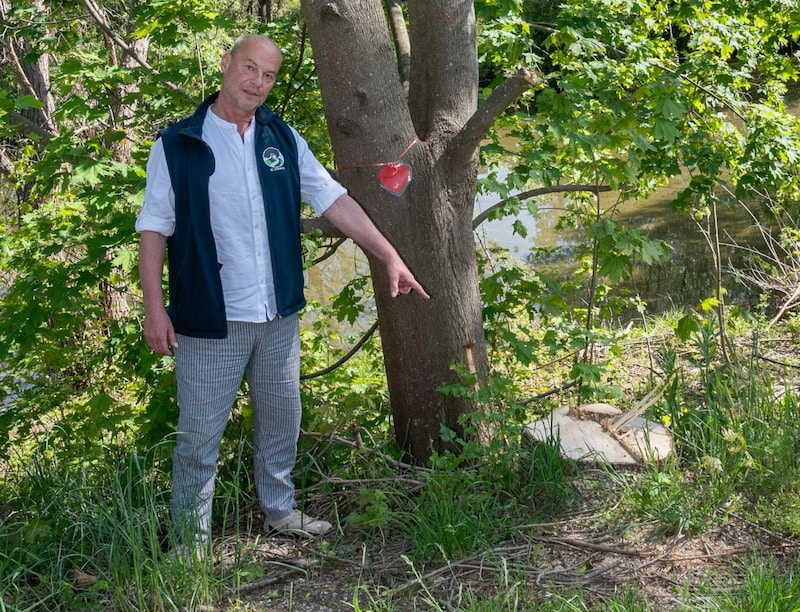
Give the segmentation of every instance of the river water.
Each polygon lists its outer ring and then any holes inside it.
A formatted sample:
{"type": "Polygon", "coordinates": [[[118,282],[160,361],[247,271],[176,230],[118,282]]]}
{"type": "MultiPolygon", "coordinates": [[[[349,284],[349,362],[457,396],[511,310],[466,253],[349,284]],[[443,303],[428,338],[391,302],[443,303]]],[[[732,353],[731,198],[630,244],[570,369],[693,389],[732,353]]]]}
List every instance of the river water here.
{"type": "MultiPolygon", "coordinates": [[[[646,302],[648,314],[656,314],[676,308],[696,308],[701,301],[714,295],[715,285],[712,254],[701,230],[688,213],[671,210],[669,205],[687,184],[686,177],[679,177],[645,201],[630,201],[617,206],[613,219],[619,224],[640,230],[653,239],[662,240],[671,246],[671,255],[668,263],[656,266],[636,265],[630,282],[625,283],[622,288],[646,302]]],[[[496,244],[535,267],[542,268],[555,275],[569,275],[575,264],[576,246],[583,240],[576,230],[556,228],[565,203],[563,194],[552,194],[538,198],[539,215],[534,219],[526,210],[518,217],[527,228],[527,236],[523,238],[513,232],[514,217],[483,222],[475,231],[478,242],[496,244]],[[532,250],[541,247],[555,248],[545,259],[532,256],[532,250]]],[[[334,257],[309,270],[307,296],[328,305],[344,284],[356,274],[365,274],[368,269],[364,256],[348,241],[334,257]]],[[[723,247],[724,285],[728,292],[725,302],[751,307],[757,302],[758,295],[750,288],[737,283],[729,271],[730,265],[740,268],[745,265],[744,253],[737,249],[723,247]]],[[[742,210],[719,209],[718,215],[719,226],[739,243],[761,248],[764,241],[750,219],[742,210]]],[[[342,324],[337,330],[344,336],[367,329],[376,318],[375,312],[369,311],[352,325],[342,324]]],[[[498,200],[497,195],[478,195],[475,207],[476,215],[490,207],[498,200]]],[[[609,192],[601,195],[601,207],[608,210],[616,204],[617,193],[609,192]]],[[[309,327],[314,321],[313,311],[307,311],[303,318],[303,327],[309,327]]],[[[635,316],[634,311],[622,315],[623,319],[635,316]]],[[[731,242],[722,235],[721,242],[731,242]]]]}
{"type": "MultiPolygon", "coordinates": [[[[714,295],[715,280],[713,258],[709,245],[701,230],[689,214],[672,210],[669,205],[688,184],[689,177],[684,175],[675,178],[645,201],[628,201],[618,207],[613,218],[618,224],[641,230],[652,238],[665,241],[672,249],[669,263],[657,266],[637,266],[630,282],[624,285],[625,289],[640,296],[648,305],[647,312],[654,315],[677,307],[694,308],[703,300],[714,295]]],[[[534,266],[542,266],[568,274],[575,262],[575,248],[582,238],[575,230],[555,229],[567,196],[559,194],[538,198],[539,215],[534,219],[526,210],[519,217],[529,231],[526,238],[513,234],[513,218],[483,222],[476,232],[478,239],[493,241],[534,266]],[[531,256],[534,247],[556,247],[556,252],[545,260],[531,256]]],[[[717,212],[720,242],[750,247],[761,252],[765,245],[764,239],[749,214],[741,208],[729,209],[720,207],[717,212]]],[[[743,249],[723,245],[720,250],[723,267],[723,285],[727,291],[726,302],[752,308],[759,301],[758,290],[738,283],[730,270],[746,268],[747,255],[743,249]]],[[[786,96],[787,111],[795,116],[800,115],[800,86],[793,85],[786,96]]],[[[491,206],[497,197],[479,195],[476,201],[476,214],[491,206]]],[[[618,197],[616,191],[601,195],[601,208],[608,210],[614,206],[618,197]]]]}
{"type": "MultiPolygon", "coordinates": [[[[688,176],[679,176],[645,201],[629,201],[617,207],[613,218],[618,224],[638,229],[654,239],[665,241],[672,248],[668,264],[654,266],[636,265],[631,281],[624,284],[624,289],[646,301],[648,314],[657,314],[676,308],[696,308],[701,301],[714,295],[715,279],[712,253],[702,231],[688,213],[673,211],[669,205],[688,184],[688,176]]],[[[582,237],[575,231],[556,227],[567,196],[555,194],[538,198],[539,215],[534,219],[526,210],[518,217],[527,227],[527,237],[523,238],[513,232],[513,218],[483,222],[476,230],[476,240],[493,242],[534,266],[569,275],[575,261],[575,249],[582,237]],[[555,247],[555,251],[545,259],[531,257],[532,248],[555,247]]],[[[365,258],[351,243],[346,243],[337,255],[309,271],[308,298],[328,304],[346,282],[356,273],[365,274],[368,270],[365,258]]],[[[758,250],[764,247],[763,238],[749,215],[740,209],[730,210],[721,207],[717,212],[721,242],[748,245],[758,250]]],[[[723,246],[721,250],[723,269],[723,284],[727,292],[726,303],[752,307],[758,302],[758,292],[737,282],[731,272],[731,268],[742,269],[746,264],[746,255],[742,250],[723,246]]],[[[800,85],[791,88],[787,96],[787,110],[796,116],[800,113],[800,85]]],[[[494,195],[478,195],[475,205],[475,215],[492,206],[499,198],[494,195]]],[[[368,312],[352,326],[357,331],[368,328],[376,317],[375,312],[368,312]]],[[[610,209],[616,205],[618,196],[615,191],[601,195],[601,208],[610,209]]],[[[313,320],[313,313],[307,312],[303,325],[308,326],[313,320]]],[[[348,334],[350,326],[344,325],[342,335],[348,334]]]]}
{"type": "MultiPolygon", "coordinates": [[[[688,184],[688,178],[679,177],[645,201],[628,201],[617,206],[613,218],[618,224],[638,229],[653,239],[665,241],[672,248],[669,263],[656,266],[639,265],[634,268],[632,280],[622,286],[628,292],[637,295],[648,304],[647,312],[653,314],[679,307],[694,308],[702,300],[713,295],[715,283],[712,253],[701,229],[688,213],[673,211],[669,205],[688,184]]],[[[498,244],[535,267],[543,267],[556,274],[569,274],[574,266],[577,245],[583,240],[576,229],[556,229],[566,201],[560,193],[538,198],[539,215],[535,218],[526,211],[519,216],[529,232],[525,238],[513,233],[512,218],[484,222],[477,230],[478,238],[498,244]],[[554,252],[545,258],[536,257],[531,250],[540,247],[555,248],[554,252]]],[[[719,228],[730,236],[720,235],[720,242],[748,244],[756,248],[763,248],[763,237],[743,210],[730,210],[723,208],[717,211],[719,228]]],[[[751,289],[736,282],[730,271],[731,266],[741,269],[746,264],[743,250],[722,246],[721,251],[724,270],[724,285],[728,292],[726,301],[747,306],[753,306],[757,297],[751,289]]],[[[601,208],[608,210],[617,204],[617,192],[609,192],[601,195],[601,208]]],[[[476,210],[481,211],[492,205],[496,197],[478,196],[476,210]]]]}

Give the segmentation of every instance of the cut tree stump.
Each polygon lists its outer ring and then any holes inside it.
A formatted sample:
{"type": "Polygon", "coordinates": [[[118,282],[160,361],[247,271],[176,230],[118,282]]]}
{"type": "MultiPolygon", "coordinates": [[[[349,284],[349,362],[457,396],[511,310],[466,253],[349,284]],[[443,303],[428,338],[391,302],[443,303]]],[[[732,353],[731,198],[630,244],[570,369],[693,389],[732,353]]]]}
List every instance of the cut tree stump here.
{"type": "Polygon", "coordinates": [[[647,462],[660,462],[670,455],[673,449],[672,437],[668,429],[661,424],[641,417],[642,410],[637,409],[624,413],[613,405],[602,403],[594,403],[571,408],[562,406],[548,415],[526,426],[525,436],[535,442],[558,441],[562,456],[581,462],[592,463],[606,463],[614,465],[640,465],[647,462]]]}

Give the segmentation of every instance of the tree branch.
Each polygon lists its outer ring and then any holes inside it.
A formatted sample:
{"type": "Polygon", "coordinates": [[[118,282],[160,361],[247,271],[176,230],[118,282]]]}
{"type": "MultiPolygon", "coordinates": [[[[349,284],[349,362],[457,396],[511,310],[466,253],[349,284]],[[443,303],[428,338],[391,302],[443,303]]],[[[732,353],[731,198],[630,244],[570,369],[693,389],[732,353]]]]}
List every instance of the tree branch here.
{"type": "Polygon", "coordinates": [[[20,132],[30,135],[31,134],[36,135],[45,146],[53,136],[53,134],[43,127],[19,113],[15,111],[11,111],[9,114],[9,123],[15,127],[18,127],[20,132]]]}
{"type": "Polygon", "coordinates": [[[328,219],[323,217],[317,218],[307,218],[301,220],[301,233],[306,234],[317,230],[321,231],[323,236],[331,238],[345,238],[346,236],[332,223],[328,219]]]}
{"type": "Polygon", "coordinates": [[[283,112],[287,109],[289,101],[296,92],[301,91],[306,84],[313,76],[313,72],[308,74],[303,81],[298,83],[298,75],[302,67],[306,54],[306,49],[308,41],[307,26],[304,20],[302,27],[302,31],[300,37],[300,48],[296,54],[297,60],[293,68],[288,82],[290,86],[286,87],[283,98],[275,108],[283,112]]]}
{"type": "Polygon", "coordinates": [[[12,175],[14,172],[14,165],[12,161],[6,153],[4,148],[0,148],[0,173],[7,175],[12,175]]]}
{"type": "Polygon", "coordinates": [[[99,7],[95,4],[94,0],[82,0],[82,2],[87,9],[90,15],[104,33],[117,45],[133,58],[137,63],[151,71],[153,70],[152,66],[138,55],[135,50],[131,47],[113,31],[107,23],[99,7]]]}
{"type": "Polygon", "coordinates": [[[411,51],[410,40],[403,12],[403,8],[401,0],[387,0],[389,21],[393,35],[397,56],[398,68],[398,73],[406,96],[408,97],[410,77],[411,51]]]}
{"type": "MultiPolygon", "coordinates": [[[[81,0],[92,18],[103,32],[131,58],[137,63],[148,70],[154,73],[155,69],[144,59],[140,56],[134,47],[130,45],[116,34],[107,23],[100,10],[93,0],[81,0]]],[[[162,84],[169,89],[186,97],[191,100],[193,97],[176,85],[167,81],[162,84]]]]}
{"type": "Polygon", "coordinates": [[[494,204],[474,218],[473,223],[473,229],[475,229],[484,221],[488,218],[492,211],[500,208],[510,200],[513,199],[523,200],[551,193],[578,192],[589,192],[597,194],[613,190],[608,186],[586,185],[555,185],[557,186],[537,188],[506,198],[494,204]]]}
{"type": "Polygon", "coordinates": [[[507,108],[513,104],[525,91],[539,86],[541,82],[539,75],[531,68],[523,67],[496,87],[485,101],[450,142],[447,146],[446,155],[450,160],[451,167],[462,167],[467,164],[479,146],[486,133],[507,108]]]}
{"type": "Polygon", "coordinates": [[[326,248],[325,253],[321,256],[313,260],[312,265],[316,265],[328,259],[334,255],[338,251],[339,247],[345,243],[349,239],[345,238],[338,238],[331,244],[326,248]]]}
{"type": "Polygon", "coordinates": [[[301,380],[306,380],[322,376],[333,371],[345,363],[354,356],[378,328],[380,322],[376,320],[372,325],[352,348],[348,353],[332,364],[319,371],[299,376],[301,380]]]}
{"type": "MultiPolygon", "coordinates": [[[[52,119],[48,114],[46,108],[46,102],[31,82],[26,73],[13,42],[5,44],[5,46],[14,66],[15,71],[22,84],[29,93],[43,104],[43,108],[37,108],[36,110],[42,118],[44,128],[49,131],[49,135],[53,135],[57,131],[52,119]]],[[[49,78],[48,83],[44,86],[49,86],[49,78]]]]}

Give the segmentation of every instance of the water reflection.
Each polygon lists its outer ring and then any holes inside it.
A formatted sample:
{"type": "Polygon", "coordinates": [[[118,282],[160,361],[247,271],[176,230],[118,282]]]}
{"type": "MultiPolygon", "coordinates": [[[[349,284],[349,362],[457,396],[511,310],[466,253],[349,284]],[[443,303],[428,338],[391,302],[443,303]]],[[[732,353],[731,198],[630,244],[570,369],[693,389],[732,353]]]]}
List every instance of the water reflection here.
{"type": "MultiPolygon", "coordinates": [[[[676,178],[645,201],[628,201],[616,208],[614,220],[621,225],[640,230],[652,238],[665,241],[672,249],[669,263],[658,266],[638,266],[631,281],[617,289],[641,297],[648,305],[648,313],[653,314],[679,307],[694,308],[704,299],[714,294],[715,281],[713,255],[708,243],[701,230],[689,214],[672,210],[669,206],[688,185],[689,177],[685,175],[676,178]]],[[[568,274],[575,264],[575,248],[582,239],[575,230],[555,228],[569,194],[554,194],[538,199],[540,215],[535,219],[526,211],[519,216],[529,232],[525,239],[513,232],[513,218],[484,222],[476,231],[479,239],[492,241],[535,266],[549,266],[568,274]],[[554,248],[555,252],[546,257],[534,256],[534,250],[538,247],[554,248]]],[[[748,213],[740,207],[729,209],[720,207],[717,212],[720,241],[729,245],[733,242],[764,253],[764,239],[748,213]]],[[[753,308],[759,300],[758,290],[738,283],[730,270],[746,268],[747,255],[744,250],[723,246],[720,253],[723,266],[723,285],[727,291],[726,302],[753,308]]],[[[790,86],[786,99],[787,111],[795,116],[800,115],[800,84],[790,86]]],[[[479,196],[476,201],[476,215],[489,207],[498,199],[495,195],[479,196]]],[[[601,196],[602,208],[607,211],[616,205],[617,193],[606,193],[601,196]]]]}
{"type": "MultiPolygon", "coordinates": [[[[605,210],[614,210],[612,218],[620,225],[638,229],[653,239],[662,240],[671,246],[670,262],[657,266],[636,265],[632,280],[616,289],[620,292],[638,296],[648,304],[648,313],[653,314],[679,307],[694,308],[704,299],[713,295],[715,285],[712,252],[701,230],[689,214],[672,210],[669,205],[688,184],[688,177],[679,177],[645,201],[628,201],[618,205],[616,192],[601,194],[601,207],[605,210]]],[[[538,198],[539,216],[535,218],[525,211],[519,216],[529,233],[524,238],[513,232],[513,218],[485,221],[476,231],[479,239],[497,244],[533,265],[566,276],[574,269],[577,247],[583,239],[576,229],[556,228],[569,194],[552,194],[538,198]],[[536,250],[543,247],[555,249],[550,253],[541,256],[536,250]]],[[[728,234],[720,234],[721,242],[730,243],[729,235],[739,244],[749,244],[757,248],[763,247],[763,238],[744,210],[719,209],[717,213],[719,228],[728,234]]],[[[723,283],[728,292],[726,301],[750,307],[755,305],[758,296],[727,272],[723,283]]],[[[739,268],[745,265],[745,253],[729,246],[721,249],[723,264],[727,270],[732,265],[739,268]]],[[[497,196],[479,196],[476,201],[476,214],[491,207],[497,196]]]]}
{"type": "MultiPolygon", "coordinates": [[[[687,213],[670,210],[670,204],[688,183],[687,178],[678,178],[645,201],[631,201],[618,205],[616,193],[603,193],[601,200],[604,210],[616,207],[613,219],[621,225],[638,229],[654,239],[666,241],[671,247],[670,262],[657,266],[637,265],[631,281],[617,288],[618,292],[638,296],[647,303],[647,314],[655,314],[679,307],[694,308],[703,300],[713,295],[715,285],[712,254],[701,230],[687,213]]],[[[557,229],[558,220],[564,210],[566,195],[552,194],[538,198],[540,214],[534,219],[526,210],[518,217],[526,226],[528,233],[525,239],[513,232],[514,217],[483,222],[476,230],[476,237],[483,242],[492,242],[533,265],[568,275],[575,266],[576,248],[582,238],[575,229],[557,229]],[[551,254],[539,256],[532,255],[541,247],[554,248],[551,254]]],[[[357,274],[368,274],[368,265],[361,251],[347,241],[336,255],[308,271],[307,295],[311,299],[329,305],[345,284],[357,274]]],[[[723,283],[728,292],[725,302],[753,308],[759,298],[755,292],[737,282],[729,271],[730,264],[741,269],[745,264],[745,254],[740,250],[723,246],[722,258],[726,271],[723,283]]],[[[763,246],[763,239],[745,211],[721,208],[718,212],[719,226],[740,244],[749,244],[757,248],[763,246]]],[[[345,322],[337,325],[336,329],[341,336],[360,335],[373,323],[377,316],[373,307],[351,326],[345,322]]],[[[476,200],[475,215],[494,205],[497,195],[480,196],[476,200]]],[[[310,328],[316,316],[312,309],[303,315],[303,327],[310,328]]],[[[622,319],[636,316],[631,312],[622,314],[622,319]]],[[[725,235],[720,235],[723,242],[730,242],[725,235]]]]}
{"type": "MultiPolygon", "coordinates": [[[[330,308],[335,298],[349,281],[359,275],[369,275],[369,266],[366,258],[361,250],[348,240],[341,244],[333,256],[312,267],[306,271],[306,295],[309,301],[319,302],[322,307],[330,308]]],[[[343,338],[347,338],[353,335],[357,338],[371,326],[377,318],[374,302],[367,306],[367,310],[352,325],[346,321],[336,324],[333,331],[343,338]]],[[[312,308],[308,308],[303,311],[301,324],[304,329],[311,329],[319,314],[312,308]]]]}
{"type": "MultiPolygon", "coordinates": [[[[655,266],[637,265],[631,280],[614,289],[619,294],[640,297],[647,305],[647,314],[657,314],[677,308],[694,309],[703,300],[714,295],[715,279],[712,251],[701,229],[688,213],[672,210],[670,205],[688,184],[688,176],[678,177],[644,201],[617,202],[618,194],[612,191],[601,195],[601,205],[604,210],[614,210],[613,218],[618,224],[644,232],[653,239],[665,241],[672,248],[668,264],[655,266]]],[[[551,194],[538,198],[539,216],[535,218],[525,210],[517,217],[485,221],[475,230],[478,240],[498,245],[533,266],[567,277],[575,267],[577,247],[584,238],[574,229],[557,227],[569,194],[551,194]],[[524,238],[513,232],[513,222],[518,218],[526,227],[528,235],[524,238]],[[538,252],[542,247],[553,250],[545,255],[538,252]]],[[[742,269],[746,266],[746,252],[729,246],[731,242],[761,250],[765,243],[750,216],[741,208],[729,209],[721,206],[717,211],[723,267],[723,285],[727,291],[726,302],[754,309],[759,299],[758,291],[739,283],[731,272],[731,268],[742,269]]],[[[335,256],[309,270],[307,295],[328,306],[344,285],[357,274],[368,274],[368,266],[362,252],[347,241],[335,256]]],[[[341,323],[336,330],[344,337],[354,334],[359,335],[375,321],[376,315],[373,307],[352,325],[341,323]]],[[[476,197],[475,216],[497,203],[498,196],[490,194],[476,197]]],[[[315,316],[313,311],[307,311],[302,321],[306,328],[311,327],[315,316]]],[[[636,312],[622,313],[622,319],[636,317],[636,312]]]]}

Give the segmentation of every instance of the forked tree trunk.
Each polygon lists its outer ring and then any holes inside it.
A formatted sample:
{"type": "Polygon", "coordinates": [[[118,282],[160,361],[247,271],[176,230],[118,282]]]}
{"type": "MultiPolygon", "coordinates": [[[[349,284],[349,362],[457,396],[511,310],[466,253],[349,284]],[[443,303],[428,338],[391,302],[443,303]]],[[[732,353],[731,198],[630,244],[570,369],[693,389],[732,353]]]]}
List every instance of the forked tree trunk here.
{"type": "Polygon", "coordinates": [[[410,2],[412,51],[411,106],[406,102],[383,6],[381,0],[301,0],[315,56],[331,140],[342,181],[395,246],[432,297],[428,302],[417,296],[390,298],[382,263],[370,260],[397,442],[416,460],[425,463],[433,451],[443,450],[439,427],[443,424],[459,432],[459,415],[476,410],[472,399],[441,395],[441,384],[458,379],[451,366],[465,362],[469,346],[479,378],[488,372],[472,223],[477,167],[475,147],[454,156],[449,144],[475,110],[477,90],[477,64],[472,3],[459,0],[422,0],[410,2]],[[395,161],[408,149],[402,160],[412,168],[412,181],[400,197],[380,188],[377,164],[395,161]]]}

